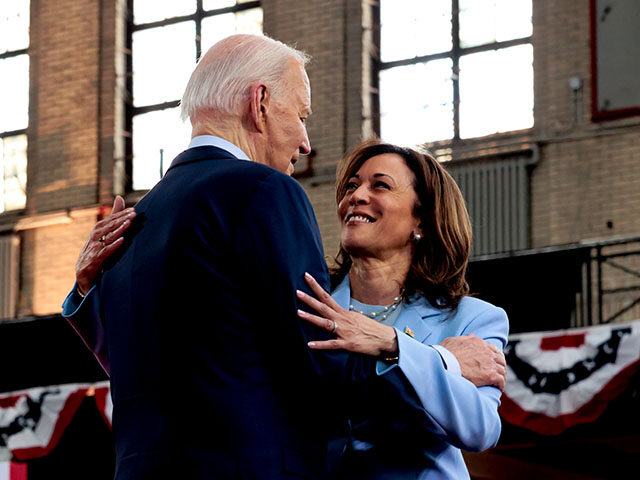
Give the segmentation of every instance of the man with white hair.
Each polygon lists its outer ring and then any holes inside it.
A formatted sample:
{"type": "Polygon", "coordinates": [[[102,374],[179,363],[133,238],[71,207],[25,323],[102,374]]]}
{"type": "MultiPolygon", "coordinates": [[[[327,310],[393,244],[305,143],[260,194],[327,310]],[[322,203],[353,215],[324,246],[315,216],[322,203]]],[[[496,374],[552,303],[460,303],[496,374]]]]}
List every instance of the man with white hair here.
{"type": "MultiPolygon", "coordinates": [[[[182,102],[182,114],[191,120],[194,134],[188,149],[176,158],[162,180],[135,206],[136,216],[124,244],[111,259],[95,288],[79,279],[75,295],[85,296],[79,306],[102,319],[111,374],[117,480],[174,478],[241,479],[324,478],[328,430],[357,387],[358,394],[374,390],[377,400],[393,406],[392,385],[405,381],[397,372],[377,377],[374,357],[307,349],[307,341],[330,338],[328,334],[298,319],[296,289],[310,292],[303,276],[308,271],[328,291],[329,281],[318,227],[309,200],[300,185],[289,176],[299,156],[311,150],[304,121],[311,112],[309,82],[305,71],[306,55],[272,39],[249,35],[232,35],[213,46],[199,62],[189,81],[182,102]]],[[[65,317],[73,315],[72,300],[65,301],[65,317]]]]}

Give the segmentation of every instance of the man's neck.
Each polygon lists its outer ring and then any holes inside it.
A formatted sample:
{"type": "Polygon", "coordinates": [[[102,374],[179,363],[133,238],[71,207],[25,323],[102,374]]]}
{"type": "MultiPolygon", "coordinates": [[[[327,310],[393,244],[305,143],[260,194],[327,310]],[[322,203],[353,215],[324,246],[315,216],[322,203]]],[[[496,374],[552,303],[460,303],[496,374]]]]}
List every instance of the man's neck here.
{"type": "Polygon", "coordinates": [[[383,260],[375,258],[354,258],[349,274],[351,297],[365,304],[378,305],[390,305],[401,292],[410,266],[410,259],[405,256],[398,256],[383,260]]]}

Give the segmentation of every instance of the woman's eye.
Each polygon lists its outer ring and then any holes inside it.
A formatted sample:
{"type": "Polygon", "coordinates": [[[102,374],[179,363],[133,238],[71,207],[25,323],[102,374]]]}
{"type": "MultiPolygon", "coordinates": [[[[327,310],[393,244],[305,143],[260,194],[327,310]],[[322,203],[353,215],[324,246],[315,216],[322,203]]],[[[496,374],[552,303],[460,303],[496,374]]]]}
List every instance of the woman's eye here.
{"type": "Polygon", "coordinates": [[[351,191],[357,189],[358,186],[357,185],[355,182],[348,182],[346,185],[346,189],[347,191],[351,191]]]}
{"type": "Polygon", "coordinates": [[[381,188],[390,190],[391,189],[389,185],[386,183],[381,181],[377,181],[374,185],[375,188],[381,188]]]}

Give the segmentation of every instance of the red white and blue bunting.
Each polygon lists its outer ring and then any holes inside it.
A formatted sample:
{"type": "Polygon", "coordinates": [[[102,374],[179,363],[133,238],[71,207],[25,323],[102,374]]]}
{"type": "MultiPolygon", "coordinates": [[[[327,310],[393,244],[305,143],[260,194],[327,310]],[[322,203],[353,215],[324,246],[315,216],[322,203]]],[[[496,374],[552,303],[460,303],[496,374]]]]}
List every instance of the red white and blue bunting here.
{"type": "Polygon", "coordinates": [[[98,409],[105,420],[111,427],[111,402],[108,381],[94,384],[72,384],[34,388],[22,391],[0,394],[0,459],[9,459],[26,460],[46,455],[54,448],[85,397],[94,396],[98,409]]]}
{"type": "Polygon", "coordinates": [[[637,372],[640,366],[640,320],[625,324],[602,325],[581,329],[511,335],[505,352],[508,378],[500,409],[501,417],[510,423],[542,434],[551,435],[560,433],[572,426],[593,421],[601,415],[611,401],[626,389],[632,376],[637,372]]]}
{"type": "Polygon", "coordinates": [[[0,480],[27,480],[27,466],[25,463],[7,462],[0,461],[0,480]]]}
{"type": "MultiPolygon", "coordinates": [[[[511,335],[505,354],[507,361],[508,379],[500,410],[502,418],[512,424],[543,434],[551,435],[560,433],[572,426],[593,421],[601,415],[611,401],[626,389],[631,378],[640,368],[640,320],[625,324],[604,325],[581,329],[511,335]]],[[[22,391],[0,394],[0,480],[26,478],[25,464],[10,463],[10,459],[22,461],[46,455],[54,448],[85,397],[93,397],[100,413],[110,427],[112,407],[108,381],[92,384],[72,384],[34,388],[22,391]]]]}

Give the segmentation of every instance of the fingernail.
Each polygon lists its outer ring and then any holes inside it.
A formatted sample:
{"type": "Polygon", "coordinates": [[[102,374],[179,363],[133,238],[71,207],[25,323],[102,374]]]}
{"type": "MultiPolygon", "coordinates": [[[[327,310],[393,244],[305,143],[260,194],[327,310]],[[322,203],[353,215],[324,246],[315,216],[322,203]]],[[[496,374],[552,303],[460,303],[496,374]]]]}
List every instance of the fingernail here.
{"type": "Polygon", "coordinates": [[[301,297],[305,295],[304,292],[300,291],[301,290],[296,290],[296,292],[297,296],[301,297]]]}
{"type": "Polygon", "coordinates": [[[306,278],[310,279],[314,278],[307,272],[304,273],[306,274],[304,274],[306,278]]]}
{"type": "Polygon", "coordinates": [[[304,316],[307,312],[304,311],[300,309],[297,310],[298,315],[300,315],[304,316]]]}
{"type": "Polygon", "coordinates": [[[308,342],[308,346],[310,347],[314,347],[316,344],[315,342],[311,341],[312,342],[308,342]]]}

